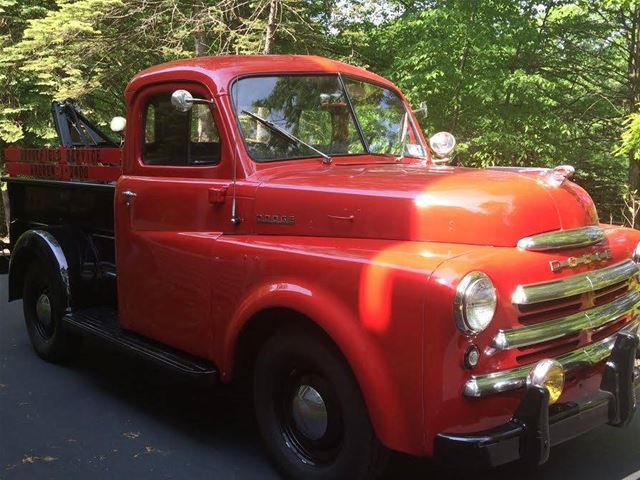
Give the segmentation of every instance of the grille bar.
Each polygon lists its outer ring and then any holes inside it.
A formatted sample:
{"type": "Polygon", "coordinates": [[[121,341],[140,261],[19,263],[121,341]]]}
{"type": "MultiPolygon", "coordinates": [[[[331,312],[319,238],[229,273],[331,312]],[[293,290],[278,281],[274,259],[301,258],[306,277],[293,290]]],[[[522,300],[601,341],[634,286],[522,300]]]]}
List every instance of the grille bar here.
{"type": "Polygon", "coordinates": [[[505,350],[533,345],[561,338],[583,330],[601,327],[623,316],[636,310],[640,307],[640,293],[634,289],[609,303],[589,310],[553,320],[533,325],[504,330],[500,330],[493,340],[493,346],[501,350],[505,350]]]}
{"type": "Polygon", "coordinates": [[[521,285],[517,287],[512,297],[512,303],[519,305],[527,305],[540,302],[555,300],[601,289],[629,279],[638,272],[638,266],[631,260],[627,260],[620,263],[600,269],[548,282],[526,285],[521,285]]]}
{"type": "MultiPolygon", "coordinates": [[[[502,392],[516,390],[525,386],[528,374],[535,364],[524,366],[483,375],[472,376],[464,385],[464,395],[470,397],[482,397],[502,392]]],[[[614,334],[600,341],[554,358],[560,362],[567,374],[585,366],[594,365],[603,361],[608,357],[615,343],[616,338],[619,333],[626,333],[636,335],[640,323],[636,320],[614,334]]]]}
{"type": "Polygon", "coordinates": [[[517,247],[524,250],[539,251],[543,251],[567,248],[573,248],[589,246],[599,242],[605,239],[606,235],[603,229],[596,225],[567,230],[559,230],[535,235],[523,238],[517,242],[517,247]]]}

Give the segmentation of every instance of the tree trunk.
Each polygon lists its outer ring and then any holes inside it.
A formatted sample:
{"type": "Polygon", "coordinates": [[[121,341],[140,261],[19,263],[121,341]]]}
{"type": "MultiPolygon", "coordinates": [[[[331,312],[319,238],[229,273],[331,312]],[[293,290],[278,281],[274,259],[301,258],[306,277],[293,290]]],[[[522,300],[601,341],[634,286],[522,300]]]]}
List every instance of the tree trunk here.
{"type": "MultiPolygon", "coordinates": [[[[462,99],[462,92],[464,88],[464,81],[465,71],[470,51],[471,43],[470,35],[472,33],[468,32],[464,42],[463,50],[460,58],[459,67],[459,79],[456,85],[453,97],[454,110],[453,111],[449,126],[449,131],[454,133],[459,121],[462,99]]],[[[475,22],[478,10],[478,0],[474,0],[472,5],[471,16],[469,24],[471,30],[475,22]]]]}
{"type": "MultiPolygon", "coordinates": [[[[273,46],[277,24],[278,6],[279,0],[269,0],[269,10],[264,43],[263,54],[268,54],[272,53],[273,46]]],[[[262,123],[257,122],[257,128],[256,133],[257,141],[262,142],[267,141],[271,133],[262,123]]],[[[265,107],[258,107],[257,112],[258,116],[264,118],[268,118],[270,114],[269,109],[265,107]]]]}
{"type": "Polygon", "coordinates": [[[263,51],[264,54],[268,54],[272,53],[275,34],[277,27],[277,20],[279,5],[279,0],[270,0],[269,5],[269,11],[265,35],[265,41],[263,51]]]}
{"type": "Polygon", "coordinates": [[[193,5],[194,29],[194,53],[196,57],[205,56],[207,52],[207,49],[205,33],[205,24],[206,8],[203,2],[199,0],[196,0],[193,5]]]}
{"type": "Polygon", "coordinates": [[[629,164],[628,177],[629,186],[632,191],[635,190],[640,192],[640,161],[635,155],[633,150],[628,153],[629,164]]]}
{"type": "MultiPolygon", "coordinates": [[[[631,30],[629,37],[628,66],[629,95],[628,99],[629,107],[629,114],[637,112],[640,90],[640,7],[634,6],[631,15],[632,15],[631,30]]],[[[628,156],[629,160],[628,180],[631,191],[640,191],[640,159],[637,158],[634,151],[630,151],[628,156]]]]}

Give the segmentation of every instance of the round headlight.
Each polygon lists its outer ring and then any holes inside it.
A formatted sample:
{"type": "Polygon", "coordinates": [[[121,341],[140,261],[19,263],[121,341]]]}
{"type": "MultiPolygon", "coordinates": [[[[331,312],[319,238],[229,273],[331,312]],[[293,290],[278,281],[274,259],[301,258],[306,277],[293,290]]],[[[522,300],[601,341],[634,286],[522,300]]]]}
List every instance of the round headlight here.
{"type": "Polygon", "coordinates": [[[632,255],[632,259],[636,264],[640,264],[640,243],[638,243],[634,250],[633,254],[632,255]]]}
{"type": "Polygon", "coordinates": [[[488,276],[481,272],[471,272],[464,277],[458,285],[455,296],[454,303],[454,314],[457,326],[464,333],[470,335],[474,335],[486,329],[493,319],[496,307],[496,292],[492,282],[488,276]]]}
{"type": "Polygon", "coordinates": [[[455,147],[456,143],[455,137],[451,133],[447,132],[438,132],[432,136],[429,140],[429,144],[434,153],[439,157],[446,157],[452,152],[455,147]]]}

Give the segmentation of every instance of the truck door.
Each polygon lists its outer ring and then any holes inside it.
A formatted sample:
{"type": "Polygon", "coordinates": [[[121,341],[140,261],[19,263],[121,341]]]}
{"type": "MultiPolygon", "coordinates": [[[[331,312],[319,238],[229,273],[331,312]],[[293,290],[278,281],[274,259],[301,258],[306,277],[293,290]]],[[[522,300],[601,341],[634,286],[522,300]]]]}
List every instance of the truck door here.
{"type": "Polygon", "coordinates": [[[119,321],[126,328],[198,356],[209,357],[213,343],[211,323],[211,292],[212,256],[215,241],[229,222],[229,208],[224,203],[224,193],[231,180],[228,144],[219,127],[222,123],[216,105],[195,104],[189,112],[179,112],[171,105],[171,93],[177,89],[187,89],[194,97],[213,98],[212,94],[201,85],[172,83],[166,86],[147,87],[134,101],[132,124],[127,131],[126,169],[117,186],[115,202],[116,220],[116,248],[119,321]]]}

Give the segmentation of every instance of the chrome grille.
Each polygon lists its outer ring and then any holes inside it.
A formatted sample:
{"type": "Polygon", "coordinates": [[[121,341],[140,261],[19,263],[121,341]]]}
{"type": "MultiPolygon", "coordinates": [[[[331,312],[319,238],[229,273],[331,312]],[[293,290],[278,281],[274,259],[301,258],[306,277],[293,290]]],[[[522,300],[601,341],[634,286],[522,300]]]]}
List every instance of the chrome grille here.
{"type": "MultiPolygon", "coordinates": [[[[596,334],[606,326],[622,319],[629,319],[640,305],[640,294],[636,288],[638,267],[633,261],[629,260],[605,268],[552,281],[528,285],[518,286],[513,296],[513,302],[520,313],[519,320],[523,326],[500,330],[493,340],[493,346],[500,350],[537,346],[545,350],[558,348],[562,342],[567,349],[574,347],[573,342],[581,331],[588,331],[589,336],[596,334]],[[560,340],[556,345],[552,342],[556,340],[560,340]]],[[[531,360],[535,350],[528,349],[520,360],[531,360]]]]}
{"type": "Polygon", "coordinates": [[[505,330],[500,330],[493,341],[493,346],[502,350],[523,347],[547,342],[580,332],[586,329],[598,329],[624,316],[632,314],[640,304],[640,293],[635,289],[631,289],[621,296],[606,304],[548,321],[532,325],[505,330]]]}
{"type": "Polygon", "coordinates": [[[465,387],[465,396],[480,396],[521,387],[532,365],[543,358],[556,358],[570,371],[584,365],[592,365],[601,361],[606,357],[618,333],[624,331],[635,334],[638,329],[640,306],[640,291],[638,287],[639,268],[633,261],[629,260],[600,269],[548,282],[518,286],[512,298],[514,306],[519,314],[519,326],[500,330],[493,339],[492,346],[498,351],[514,351],[513,357],[519,366],[511,369],[471,377],[465,387]]]}
{"type": "Polygon", "coordinates": [[[553,281],[517,287],[512,298],[513,303],[519,306],[561,299],[609,287],[631,279],[639,271],[637,266],[631,259],[623,262],[601,269],[553,281]]]}
{"type": "MultiPolygon", "coordinates": [[[[501,392],[509,391],[524,387],[532,365],[526,365],[507,370],[481,375],[474,375],[464,384],[464,395],[471,397],[481,397],[501,392]]],[[[615,343],[616,335],[612,335],[604,339],[581,348],[567,353],[556,358],[562,365],[566,373],[570,373],[582,367],[594,365],[603,361],[608,357],[615,343]]],[[[620,332],[636,335],[640,324],[636,320],[621,328],[620,332]]]]}
{"type": "Polygon", "coordinates": [[[517,305],[519,322],[523,324],[528,325],[544,322],[560,317],[570,315],[592,307],[596,307],[607,304],[624,295],[630,290],[630,283],[629,278],[625,280],[612,285],[595,290],[559,299],[536,303],[521,305],[517,305]]]}

